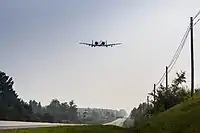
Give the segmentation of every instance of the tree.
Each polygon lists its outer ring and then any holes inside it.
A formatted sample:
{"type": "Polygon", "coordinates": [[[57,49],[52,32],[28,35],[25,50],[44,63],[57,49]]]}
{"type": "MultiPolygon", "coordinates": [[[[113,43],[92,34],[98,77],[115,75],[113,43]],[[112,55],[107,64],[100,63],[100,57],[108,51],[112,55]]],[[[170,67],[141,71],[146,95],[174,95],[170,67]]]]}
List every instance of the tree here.
{"type": "Polygon", "coordinates": [[[30,100],[29,103],[30,106],[32,107],[33,113],[37,113],[42,114],[43,112],[43,107],[42,107],[40,102],[36,102],[35,100],[30,100]]]}
{"type": "Polygon", "coordinates": [[[74,121],[78,120],[77,119],[77,109],[78,111],[77,106],[74,102],[74,100],[71,100],[69,103],[69,107],[68,111],[69,115],[69,120],[74,121]]]}
{"type": "MultiPolygon", "coordinates": [[[[155,103],[151,102],[155,105],[154,106],[151,111],[151,112],[156,114],[157,113],[162,112],[172,107],[177,104],[181,103],[183,101],[188,98],[189,94],[189,92],[186,87],[183,86],[183,83],[186,83],[186,79],[185,75],[186,73],[182,71],[180,73],[176,73],[177,77],[173,80],[171,85],[167,88],[165,87],[161,84],[156,91],[155,99],[155,103]]],[[[149,94],[153,96],[153,93],[151,93],[149,94]]]]}
{"type": "Polygon", "coordinates": [[[54,121],[54,117],[48,113],[43,113],[45,114],[40,117],[42,117],[42,121],[45,122],[53,122],[54,121]]]}
{"type": "Polygon", "coordinates": [[[133,109],[130,114],[130,118],[135,120],[136,121],[141,119],[145,119],[148,118],[148,112],[151,107],[150,105],[149,105],[145,102],[141,104],[139,104],[138,108],[133,108],[133,109]]]}
{"type": "Polygon", "coordinates": [[[97,118],[99,117],[98,111],[97,113],[95,110],[92,110],[92,117],[97,118]]]}
{"type": "Polygon", "coordinates": [[[61,110],[62,114],[61,115],[63,120],[68,120],[69,118],[68,109],[69,111],[69,106],[67,102],[63,102],[65,103],[61,103],[61,110]]]}
{"type": "Polygon", "coordinates": [[[26,103],[21,99],[19,99],[17,94],[14,90],[13,88],[14,82],[12,78],[12,77],[7,76],[5,72],[0,71],[0,119],[7,120],[29,120],[32,114],[32,108],[26,103]]]}
{"type": "Polygon", "coordinates": [[[115,115],[113,111],[111,114],[112,119],[113,118],[115,118],[115,115]]]}

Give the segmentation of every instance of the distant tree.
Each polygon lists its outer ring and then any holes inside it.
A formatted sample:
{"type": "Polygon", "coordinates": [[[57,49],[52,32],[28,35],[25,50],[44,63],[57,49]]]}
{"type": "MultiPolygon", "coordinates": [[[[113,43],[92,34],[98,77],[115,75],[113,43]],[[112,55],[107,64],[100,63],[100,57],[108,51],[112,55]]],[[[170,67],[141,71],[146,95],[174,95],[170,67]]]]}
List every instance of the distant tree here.
{"type": "Polygon", "coordinates": [[[133,119],[136,117],[137,110],[138,109],[134,107],[131,112],[130,114],[130,118],[133,119]]]}
{"type": "Polygon", "coordinates": [[[30,106],[32,107],[33,113],[38,113],[42,114],[43,112],[43,107],[42,107],[40,102],[36,102],[35,100],[30,100],[29,103],[30,106]]]}
{"type": "Polygon", "coordinates": [[[59,101],[56,99],[52,99],[52,100],[48,106],[46,107],[48,112],[53,115],[54,114],[58,113],[60,109],[61,106],[59,101]]]}
{"type": "Polygon", "coordinates": [[[93,110],[92,111],[92,117],[97,118],[95,119],[99,118],[99,115],[97,111],[93,110]]]}
{"type": "Polygon", "coordinates": [[[77,119],[77,113],[78,115],[77,110],[78,110],[77,106],[74,102],[74,100],[71,100],[69,103],[68,113],[69,115],[69,120],[74,121],[78,120],[77,119]]]}
{"type": "Polygon", "coordinates": [[[51,104],[50,102],[49,107],[55,108],[59,108],[60,106],[60,101],[56,99],[52,99],[51,104]]]}
{"type": "Polygon", "coordinates": [[[12,77],[7,76],[5,72],[0,71],[0,119],[9,120],[29,120],[32,114],[32,108],[26,103],[22,100],[18,98],[18,96],[14,90],[13,88],[14,82],[12,78],[12,77]]]}
{"type": "Polygon", "coordinates": [[[54,121],[54,117],[48,113],[44,113],[42,116],[42,121],[47,122],[53,122],[54,121]]]}
{"type": "Polygon", "coordinates": [[[106,112],[106,116],[109,117],[110,117],[110,112],[106,112]]]}
{"type": "Polygon", "coordinates": [[[69,106],[67,102],[63,102],[65,103],[61,103],[61,115],[63,120],[68,120],[69,119],[69,115],[68,110],[69,110],[69,106]]]}
{"type": "Polygon", "coordinates": [[[113,118],[115,118],[115,115],[113,111],[111,114],[112,119],[113,118]]]}

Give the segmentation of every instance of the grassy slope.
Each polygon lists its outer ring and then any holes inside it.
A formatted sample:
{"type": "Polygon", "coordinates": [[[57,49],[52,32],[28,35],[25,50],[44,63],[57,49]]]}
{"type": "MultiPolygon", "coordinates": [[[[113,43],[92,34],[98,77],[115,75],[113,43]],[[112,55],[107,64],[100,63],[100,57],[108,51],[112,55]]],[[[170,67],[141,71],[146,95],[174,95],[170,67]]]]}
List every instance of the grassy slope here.
{"type": "Polygon", "coordinates": [[[149,122],[142,126],[141,127],[139,132],[142,133],[200,133],[200,97],[197,97],[192,100],[193,99],[191,99],[181,104],[180,104],[157,116],[149,122]]]}
{"type": "Polygon", "coordinates": [[[103,126],[97,125],[99,126],[74,126],[60,127],[44,128],[27,129],[19,130],[14,130],[0,131],[0,133],[131,133],[133,132],[129,129],[126,129],[118,127],[112,126],[103,126]]]}

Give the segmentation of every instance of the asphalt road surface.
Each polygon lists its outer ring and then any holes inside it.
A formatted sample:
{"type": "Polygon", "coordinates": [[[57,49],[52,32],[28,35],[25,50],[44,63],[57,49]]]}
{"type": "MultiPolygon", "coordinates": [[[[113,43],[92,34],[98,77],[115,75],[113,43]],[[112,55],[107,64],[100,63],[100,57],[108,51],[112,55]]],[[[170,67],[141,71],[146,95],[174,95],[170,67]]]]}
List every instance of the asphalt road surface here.
{"type": "Polygon", "coordinates": [[[126,121],[127,117],[123,117],[125,118],[120,118],[113,121],[109,123],[103,124],[104,125],[112,125],[116,126],[123,127],[124,122],[126,121]]]}
{"type": "MultiPolygon", "coordinates": [[[[62,126],[70,126],[83,125],[87,125],[85,124],[69,124],[53,123],[47,123],[31,122],[27,122],[11,121],[0,121],[0,130],[9,129],[16,129],[31,128],[46,127],[62,126]]],[[[109,123],[103,124],[104,125],[113,125],[123,127],[123,124],[126,119],[127,118],[120,118],[116,120],[109,123]]]]}
{"type": "Polygon", "coordinates": [[[16,129],[31,128],[43,127],[47,127],[62,126],[70,126],[81,125],[85,125],[83,124],[69,124],[53,123],[47,123],[31,122],[27,122],[11,121],[0,121],[0,130],[7,129],[16,129]]]}

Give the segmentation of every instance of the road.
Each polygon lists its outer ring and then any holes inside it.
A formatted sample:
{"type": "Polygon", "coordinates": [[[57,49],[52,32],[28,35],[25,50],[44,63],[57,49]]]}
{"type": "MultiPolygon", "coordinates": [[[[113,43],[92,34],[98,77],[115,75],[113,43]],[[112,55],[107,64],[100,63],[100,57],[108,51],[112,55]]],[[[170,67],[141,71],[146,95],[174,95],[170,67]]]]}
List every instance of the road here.
{"type": "MultiPolygon", "coordinates": [[[[31,122],[27,122],[11,121],[0,121],[0,130],[9,129],[17,129],[30,128],[45,127],[63,126],[73,126],[80,125],[78,126],[83,125],[88,125],[86,124],[69,124],[53,123],[47,123],[31,122]]],[[[116,120],[109,123],[103,124],[104,125],[113,125],[122,127],[124,122],[127,119],[125,118],[120,118],[116,120]]]]}
{"type": "Polygon", "coordinates": [[[112,125],[116,126],[123,127],[124,122],[126,121],[127,117],[123,117],[125,118],[120,118],[113,121],[109,123],[103,124],[104,125],[112,125]]]}
{"type": "Polygon", "coordinates": [[[31,122],[27,122],[11,121],[0,121],[0,130],[7,129],[16,129],[31,128],[43,127],[47,127],[62,126],[69,126],[82,125],[86,125],[84,124],[69,124],[53,123],[47,123],[31,122]]]}

